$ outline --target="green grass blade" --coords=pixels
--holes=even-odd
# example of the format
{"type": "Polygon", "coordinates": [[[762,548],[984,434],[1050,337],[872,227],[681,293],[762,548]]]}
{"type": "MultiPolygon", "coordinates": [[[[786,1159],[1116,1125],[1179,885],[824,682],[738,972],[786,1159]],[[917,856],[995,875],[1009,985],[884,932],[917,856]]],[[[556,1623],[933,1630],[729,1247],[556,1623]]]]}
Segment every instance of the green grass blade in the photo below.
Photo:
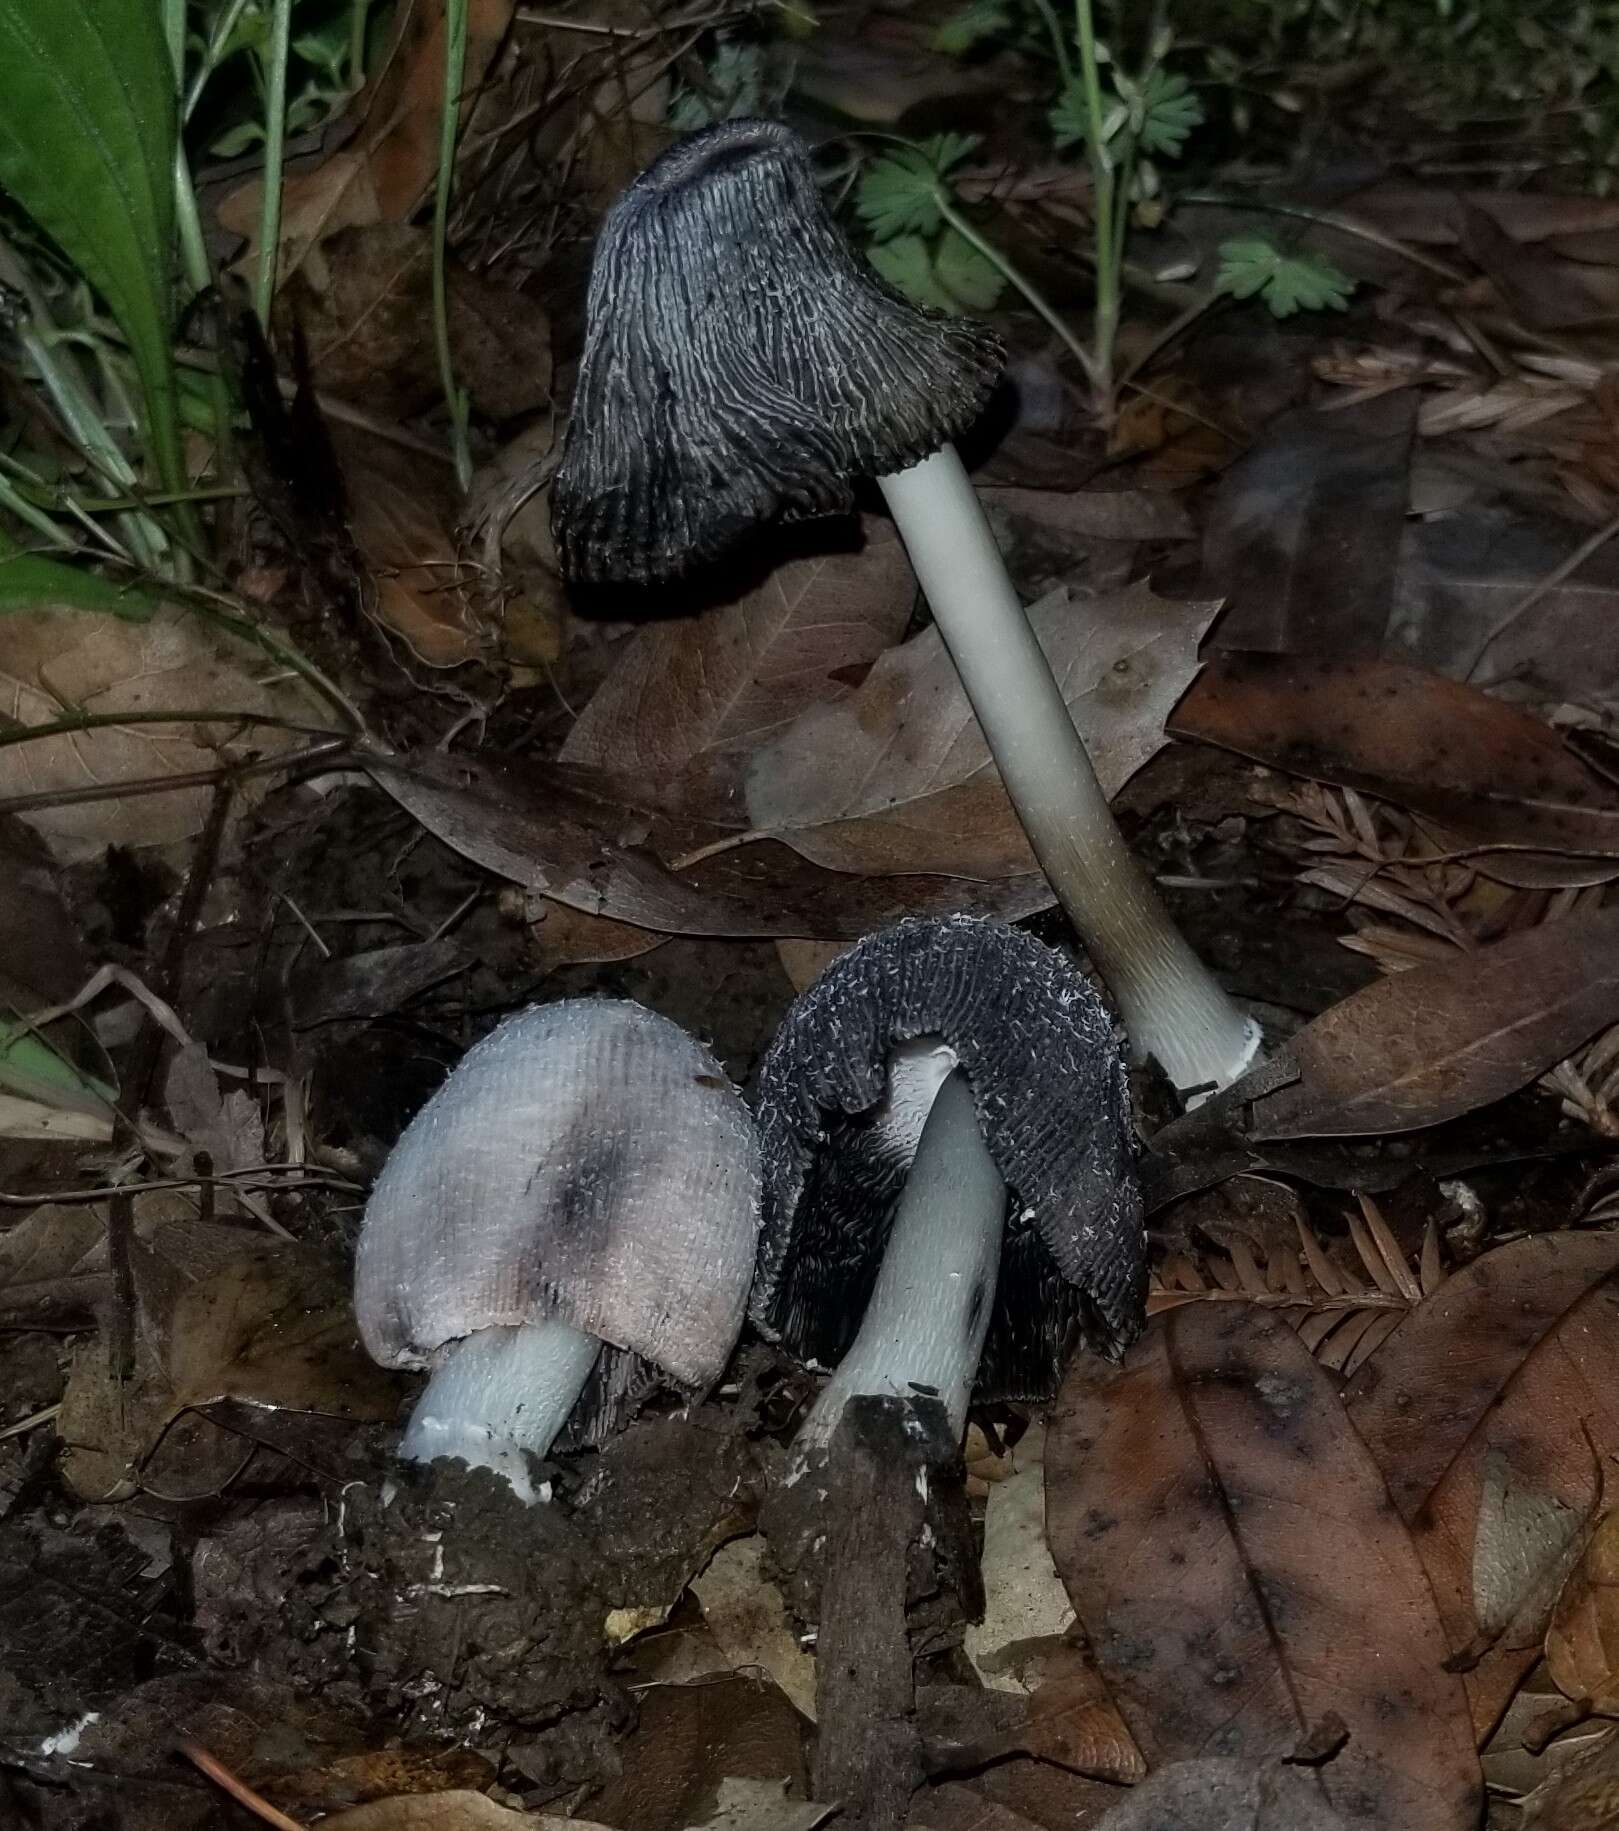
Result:
{"type": "Polygon", "coordinates": [[[82,568],[22,550],[0,531],[0,615],[60,607],[118,616],[127,620],[144,621],[154,613],[158,601],[139,587],[118,585],[82,568]]]}
{"type": "Polygon", "coordinates": [[[182,490],[185,480],[173,359],[174,165],[178,135],[176,81],[158,7],[149,0],[0,0],[0,183],[51,237],[106,301],[129,343],[144,389],[151,449],[165,488],[182,490]]]}

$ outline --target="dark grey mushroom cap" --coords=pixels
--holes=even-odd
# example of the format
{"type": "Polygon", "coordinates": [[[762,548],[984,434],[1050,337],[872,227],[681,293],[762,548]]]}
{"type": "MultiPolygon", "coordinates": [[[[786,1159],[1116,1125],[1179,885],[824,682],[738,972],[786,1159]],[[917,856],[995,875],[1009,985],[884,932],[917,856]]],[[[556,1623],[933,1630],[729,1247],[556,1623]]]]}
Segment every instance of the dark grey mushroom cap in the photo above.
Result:
{"type": "Polygon", "coordinates": [[[881,1119],[887,1064],[896,1045],[922,1036],[939,1036],[954,1052],[971,1089],[986,1144],[1010,1191],[1001,1271],[977,1386],[982,1397],[1047,1397],[1075,1341],[1112,1356],[1122,1352],[1142,1329],[1146,1286],[1146,1246],[1122,1040],[1096,992],[1067,959],[1028,934],[986,919],[957,916],[907,920],[856,945],[795,1002],[761,1063],[754,1092],[764,1161],[764,1220],[750,1315],[760,1331],[803,1359],[831,1366],[854,1338],[876,1275],[908,1164],[881,1119]]]}
{"type": "Polygon", "coordinates": [[[723,1371],[744,1321],[759,1221],[760,1175],[757,1135],[749,1112],[714,1057],[673,1022],[629,1001],[575,999],[530,1009],[508,1020],[471,1049],[402,1135],[375,1186],[362,1225],[356,1265],[356,1311],[365,1346],[384,1366],[431,1366],[446,1346],[482,1328],[554,1318],[645,1358],[684,1386],[705,1386],[723,1371]]]}
{"type": "Polygon", "coordinates": [[[997,339],[983,326],[917,308],[884,282],[855,251],[826,208],[803,140],[777,122],[740,120],[712,126],[674,145],[631,184],[603,221],[588,292],[586,337],[562,462],[552,490],[553,531],[565,575],[580,582],[663,581],[719,556],[753,528],[770,520],[839,512],[851,507],[853,481],[899,471],[940,449],[974,421],[992,390],[1003,359],[997,339]]]}

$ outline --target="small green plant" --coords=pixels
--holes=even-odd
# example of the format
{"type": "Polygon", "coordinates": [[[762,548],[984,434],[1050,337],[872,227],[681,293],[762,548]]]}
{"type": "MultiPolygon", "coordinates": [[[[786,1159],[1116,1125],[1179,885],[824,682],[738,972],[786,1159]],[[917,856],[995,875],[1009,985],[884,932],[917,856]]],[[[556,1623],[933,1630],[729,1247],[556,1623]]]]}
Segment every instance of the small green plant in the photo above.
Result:
{"type": "Polygon", "coordinates": [[[1278,320],[1301,310],[1346,309],[1354,282],[1325,258],[1309,252],[1285,254],[1263,239],[1231,240],[1220,245],[1221,266],[1217,283],[1218,291],[1238,299],[1260,298],[1278,320]]]}
{"type": "MultiPolygon", "coordinates": [[[[957,179],[977,144],[971,137],[946,133],[925,142],[901,142],[869,164],[856,196],[856,210],[868,234],[870,259],[882,274],[921,303],[943,309],[987,310],[1004,284],[1014,287],[1060,336],[1086,376],[1096,413],[1106,423],[1116,410],[1116,354],[1128,233],[1133,218],[1156,220],[1163,212],[1160,163],[1179,159],[1204,117],[1203,103],[1185,73],[1170,66],[1175,42],[1166,28],[1155,31],[1138,67],[1126,71],[1096,34],[1092,0],[1074,0],[1073,33],[1066,33],[1046,0],[971,0],[937,35],[940,47],[963,55],[993,38],[1049,49],[1057,88],[1047,119],[1056,151],[1080,149],[1090,175],[1095,306],[1088,338],[1083,340],[962,209],[957,179]]],[[[1218,296],[1259,297],[1277,317],[1300,309],[1343,308],[1354,282],[1317,256],[1288,256],[1265,241],[1227,243],[1215,291],[1174,327],[1178,331],[1218,296]]]]}

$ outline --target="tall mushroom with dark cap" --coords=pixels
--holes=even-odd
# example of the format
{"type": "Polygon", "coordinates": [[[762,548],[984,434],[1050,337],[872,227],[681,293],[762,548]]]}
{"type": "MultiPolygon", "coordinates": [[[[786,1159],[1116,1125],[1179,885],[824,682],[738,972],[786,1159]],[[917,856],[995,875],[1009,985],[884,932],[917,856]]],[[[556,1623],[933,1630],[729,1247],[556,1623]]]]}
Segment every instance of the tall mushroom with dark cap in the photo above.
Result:
{"type": "Polygon", "coordinates": [[[588,1439],[610,1420],[615,1398],[654,1372],[689,1390],[709,1386],[724,1369],[744,1321],[760,1216],[759,1146],[750,1112],[712,1055],[676,1024],[630,1001],[576,999],[530,1009],[506,1021],[469,1051],[399,1139],[373,1190],[363,1221],[356,1266],[356,1313],[372,1357],[387,1366],[432,1369],[399,1448],[408,1460],[452,1458],[498,1470],[524,1499],[536,1498],[527,1458],[544,1456],[567,1421],[588,1439]]]}
{"type": "Polygon", "coordinates": [[[985,1397],[1048,1397],[1074,1344],[1116,1357],[1141,1329],[1145,1295],[1145,1240],[1122,1046],[1100,998],[1066,958],[1021,930],[968,916],[907,920],[844,953],[793,1005],[759,1067],[755,1102],[764,1153],[764,1219],[750,1312],[757,1328],[803,1360],[836,1369],[797,1440],[800,1462],[827,1448],[846,1400],[856,1394],[937,1394],[959,1432],[974,1384],[985,1397]]]}
{"type": "Polygon", "coordinates": [[[760,523],[847,510],[856,480],[877,479],[1036,857],[1119,1006],[1132,1041],[1186,1091],[1232,1081],[1255,1055],[1259,1032],[1218,985],[1172,923],[1153,884],[1126,847],[952,441],[978,416],[997,380],[1003,353],[986,328],[912,306],[857,255],[825,207],[804,142],[778,123],[743,119],[708,128],[676,144],[632,183],[605,218],[589,285],[586,339],[562,462],[553,486],[553,528],[564,571],[577,582],[667,581],[721,555],[760,523]]]}

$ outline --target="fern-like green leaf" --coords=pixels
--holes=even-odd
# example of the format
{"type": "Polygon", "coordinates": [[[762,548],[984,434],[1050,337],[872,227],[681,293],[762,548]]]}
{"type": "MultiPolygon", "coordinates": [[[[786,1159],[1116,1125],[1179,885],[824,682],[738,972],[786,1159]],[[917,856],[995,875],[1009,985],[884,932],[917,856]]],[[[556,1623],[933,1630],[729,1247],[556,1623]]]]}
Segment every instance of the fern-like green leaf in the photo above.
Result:
{"type": "Polygon", "coordinates": [[[1356,282],[1325,258],[1310,252],[1285,254],[1265,240],[1231,240],[1221,244],[1218,290],[1241,300],[1258,296],[1278,320],[1302,310],[1345,310],[1356,282]]]}
{"type": "Polygon", "coordinates": [[[1202,104],[1185,77],[1155,68],[1140,88],[1141,114],[1136,129],[1139,147],[1147,154],[1173,158],[1179,157],[1192,130],[1206,119],[1202,104]]]}

